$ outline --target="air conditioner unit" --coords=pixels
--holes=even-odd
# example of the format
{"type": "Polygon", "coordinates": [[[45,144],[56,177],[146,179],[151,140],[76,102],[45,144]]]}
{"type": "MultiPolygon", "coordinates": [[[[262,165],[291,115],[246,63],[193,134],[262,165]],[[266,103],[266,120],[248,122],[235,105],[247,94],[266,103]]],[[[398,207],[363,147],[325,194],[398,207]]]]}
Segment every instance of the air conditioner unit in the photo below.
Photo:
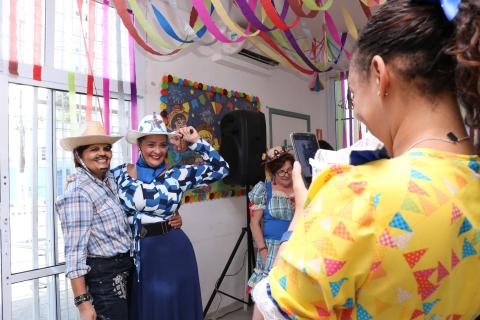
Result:
{"type": "Polygon", "coordinates": [[[260,54],[247,49],[241,49],[240,51],[232,55],[225,55],[217,53],[212,55],[211,58],[212,61],[241,71],[244,71],[262,76],[268,77],[272,75],[272,70],[278,67],[279,63],[278,62],[260,54]]]}

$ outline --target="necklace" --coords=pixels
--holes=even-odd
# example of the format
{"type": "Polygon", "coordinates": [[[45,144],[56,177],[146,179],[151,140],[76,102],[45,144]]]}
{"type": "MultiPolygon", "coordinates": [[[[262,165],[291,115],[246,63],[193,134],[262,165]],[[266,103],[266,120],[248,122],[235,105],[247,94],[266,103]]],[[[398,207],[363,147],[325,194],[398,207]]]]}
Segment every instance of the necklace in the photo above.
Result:
{"type": "Polygon", "coordinates": [[[406,149],[410,150],[419,144],[426,141],[441,141],[446,142],[452,144],[456,144],[466,140],[468,140],[471,138],[468,136],[466,136],[459,138],[452,132],[448,132],[446,135],[446,138],[442,137],[424,138],[415,142],[406,149]]]}

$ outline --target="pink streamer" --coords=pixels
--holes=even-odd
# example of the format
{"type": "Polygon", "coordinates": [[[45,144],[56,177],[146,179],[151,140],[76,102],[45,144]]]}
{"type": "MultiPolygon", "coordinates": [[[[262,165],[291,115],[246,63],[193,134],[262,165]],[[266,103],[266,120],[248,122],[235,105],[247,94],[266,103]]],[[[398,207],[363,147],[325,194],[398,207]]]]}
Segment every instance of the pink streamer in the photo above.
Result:
{"type": "Polygon", "coordinates": [[[192,4],[196,10],[197,10],[198,14],[210,33],[214,35],[216,39],[225,43],[235,43],[243,41],[245,39],[245,35],[240,37],[235,40],[231,40],[224,35],[217,27],[213,21],[211,17],[202,0],[192,0],[192,4]]]}
{"type": "Polygon", "coordinates": [[[342,42],[339,33],[335,24],[332,18],[328,12],[326,11],[324,12],[325,16],[325,22],[330,33],[332,37],[337,44],[342,47],[342,42]]]}
{"type": "MultiPolygon", "coordinates": [[[[131,100],[131,126],[133,130],[136,130],[138,125],[138,116],[137,93],[136,79],[135,66],[135,41],[133,37],[129,34],[129,47],[130,69],[130,78],[131,100]]],[[[138,151],[136,146],[132,144],[132,161],[135,162],[138,156],[138,151]]],[[[129,18],[133,20],[131,14],[129,18]]]]}
{"type": "MultiPolygon", "coordinates": [[[[341,104],[344,109],[345,107],[345,89],[344,80],[344,73],[340,71],[341,94],[341,104]]],[[[346,148],[347,147],[346,128],[345,121],[340,122],[342,123],[343,135],[342,148],[346,148]]]]}
{"type": "Polygon", "coordinates": [[[103,7],[103,96],[104,100],[103,117],[105,130],[107,134],[110,134],[110,110],[109,101],[110,97],[109,82],[109,0],[104,0],[103,7]]]}

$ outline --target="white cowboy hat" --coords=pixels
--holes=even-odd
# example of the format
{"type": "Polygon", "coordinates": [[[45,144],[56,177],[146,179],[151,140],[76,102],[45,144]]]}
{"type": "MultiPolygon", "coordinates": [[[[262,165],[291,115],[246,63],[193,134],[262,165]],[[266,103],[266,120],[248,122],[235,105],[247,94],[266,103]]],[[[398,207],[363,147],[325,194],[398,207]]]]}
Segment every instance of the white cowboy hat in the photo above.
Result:
{"type": "Polygon", "coordinates": [[[73,151],[76,147],[94,144],[112,144],[116,142],[122,138],[122,136],[112,136],[106,135],[104,128],[100,122],[96,121],[86,121],[85,128],[81,135],[77,136],[67,137],[60,140],[60,145],[64,150],[69,151],[73,151]]]}
{"type": "Polygon", "coordinates": [[[142,137],[149,135],[166,135],[168,136],[175,135],[175,132],[169,132],[161,117],[154,112],[153,114],[145,116],[140,122],[138,126],[138,131],[133,130],[129,130],[126,136],[126,141],[132,144],[137,144],[137,140],[142,137]]]}

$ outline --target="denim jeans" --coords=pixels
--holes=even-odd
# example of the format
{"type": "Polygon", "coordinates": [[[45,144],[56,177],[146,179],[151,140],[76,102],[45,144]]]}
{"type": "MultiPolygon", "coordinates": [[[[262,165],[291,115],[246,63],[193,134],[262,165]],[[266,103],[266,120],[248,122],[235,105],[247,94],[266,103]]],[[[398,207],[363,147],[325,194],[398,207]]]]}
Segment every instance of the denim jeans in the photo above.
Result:
{"type": "Polygon", "coordinates": [[[87,264],[92,268],[85,278],[88,289],[93,298],[93,304],[97,315],[97,319],[102,320],[128,320],[128,302],[127,298],[129,278],[131,274],[133,266],[132,259],[126,255],[120,255],[110,258],[87,258],[87,264]]]}

